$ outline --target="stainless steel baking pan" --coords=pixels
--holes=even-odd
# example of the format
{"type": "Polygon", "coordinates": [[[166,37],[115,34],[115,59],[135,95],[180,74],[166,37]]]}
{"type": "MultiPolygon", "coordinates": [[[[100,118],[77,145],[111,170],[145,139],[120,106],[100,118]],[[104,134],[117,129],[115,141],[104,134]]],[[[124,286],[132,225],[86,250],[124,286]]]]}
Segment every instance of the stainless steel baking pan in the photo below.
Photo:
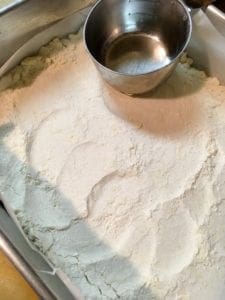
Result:
{"type": "Polygon", "coordinates": [[[15,51],[36,34],[42,31],[47,27],[52,24],[88,5],[92,0],[52,0],[0,0],[0,43],[1,47],[0,54],[0,67],[8,59],[12,56],[15,51]]]}
{"type": "Polygon", "coordinates": [[[210,5],[206,11],[206,15],[208,16],[212,23],[220,33],[224,36],[225,36],[225,25],[224,27],[225,21],[225,14],[219,9],[216,6],[212,5],[211,6],[210,5]]]}
{"type": "Polygon", "coordinates": [[[217,77],[223,85],[225,82],[225,51],[224,53],[225,45],[225,14],[214,6],[209,6],[206,11],[206,13],[200,10],[195,13],[192,18],[193,20],[193,30],[191,42],[187,50],[190,56],[193,57],[195,63],[197,67],[204,70],[208,75],[217,77]]]}
{"type": "MultiPolygon", "coordinates": [[[[13,212],[7,206],[7,202],[5,201],[6,210],[0,207],[0,240],[1,246],[11,260],[43,299],[79,299],[81,296],[65,275],[53,269],[36,250],[32,248],[26,240],[13,212]]],[[[223,35],[225,32],[225,15],[213,6],[209,6],[204,16],[202,12],[198,12],[193,16],[194,28],[192,40],[187,50],[194,59],[195,63],[206,71],[210,75],[218,77],[221,82],[225,84],[225,58],[224,54],[225,44],[225,39],[223,35]],[[207,19],[208,13],[213,21],[210,23],[207,19]]],[[[89,8],[81,10],[82,6],[81,3],[77,12],[62,20],[56,22],[48,28],[37,32],[11,55],[0,67],[0,77],[20,62],[23,58],[36,52],[40,47],[48,42],[53,38],[57,36],[63,36],[69,33],[77,31],[85,21],[89,8]]],[[[0,57],[0,61],[4,59],[4,54],[1,50],[0,57]]]]}

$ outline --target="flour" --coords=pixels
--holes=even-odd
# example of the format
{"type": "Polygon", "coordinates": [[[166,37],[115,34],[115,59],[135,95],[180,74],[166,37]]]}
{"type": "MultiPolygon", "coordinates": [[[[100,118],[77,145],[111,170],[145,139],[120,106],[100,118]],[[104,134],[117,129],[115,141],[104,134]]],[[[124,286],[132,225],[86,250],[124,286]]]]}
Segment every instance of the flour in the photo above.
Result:
{"type": "Polygon", "coordinates": [[[2,91],[0,95],[0,190],[4,199],[13,210],[29,238],[48,259],[77,285],[88,299],[192,299],[217,300],[225,298],[225,241],[224,226],[225,208],[224,201],[225,155],[225,137],[224,104],[225,90],[215,78],[207,78],[204,73],[190,67],[191,61],[184,56],[169,80],[154,92],[145,97],[132,98],[122,94],[103,84],[85,51],[80,35],[71,35],[68,39],[57,39],[41,49],[37,57],[29,58],[0,81],[2,91]]]}

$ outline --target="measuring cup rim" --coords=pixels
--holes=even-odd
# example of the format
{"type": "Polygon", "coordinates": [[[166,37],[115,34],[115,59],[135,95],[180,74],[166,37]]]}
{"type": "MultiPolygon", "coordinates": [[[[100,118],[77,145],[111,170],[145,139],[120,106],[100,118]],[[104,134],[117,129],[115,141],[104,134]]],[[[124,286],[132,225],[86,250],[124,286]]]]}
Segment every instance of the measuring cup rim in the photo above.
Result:
{"type": "Polygon", "coordinates": [[[108,72],[111,72],[116,75],[124,76],[132,78],[135,77],[139,77],[154,73],[164,69],[170,66],[176,62],[180,57],[181,56],[188,45],[190,41],[192,33],[193,26],[192,25],[191,10],[187,6],[182,0],[174,0],[172,1],[177,1],[184,9],[185,12],[188,19],[189,29],[188,35],[184,44],[181,48],[176,56],[168,63],[163,66],[151,71],[135,74],[129,74],[118,71],[113,70],[109,68],[97,60],[91,52],[87,44],[87,36],[86,31],[88,23],[90,17],[94,11],[102,2],[106,1],[108,0],[98,0],[95,4],[91,9],[84,23],[83,36],[85,47],[92,59],[95,63],[108,72]]]}

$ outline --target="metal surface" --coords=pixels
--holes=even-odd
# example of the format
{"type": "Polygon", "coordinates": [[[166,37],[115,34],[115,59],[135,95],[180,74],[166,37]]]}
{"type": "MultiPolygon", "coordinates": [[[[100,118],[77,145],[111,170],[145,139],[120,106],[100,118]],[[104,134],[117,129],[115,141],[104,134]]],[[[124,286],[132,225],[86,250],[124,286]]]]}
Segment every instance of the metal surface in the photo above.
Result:
{"type": "MultiPolygon", "coordinates": [[[[92,0],[82,1],[84,0],[26,0],[23,4],[18,6],[21,1],[11,0],[12,6],[10,11],[5,14],[0,16],[0,42],[1,48],[0,63],[0,67],[15,53],[17,49],[35,35],[56,22],[72,14],[78,10],[88,5],[92,0]]],[[[8,10],[7,5],[5,5],[1,10],[8,10]]],[[[7,0],[1,0],[5,2],[7,0]]]]}
{"type": "MultiPolygon", "coordinates": [[[[71,15],[58,21],[44,29],[36,34],[27,41],[20,47],[14,51],[10,58],[6,60],[2,67],[0,64],[0,77],[4,75],[14,67],[19,64],[22,59],[28,56],[32,55],[37,52],[40,47],[46,44],[56,37],[62,37],[72,32],[77,32],[83,25],[88,14],[90,10],[90,6],[86,7],[77,10],[77,11],[71,15]]],[[[4,53],[0,52],[0,62],[2,57],[4,57],[4,53]]],[[[83,2],[82,5],[83,7],[83,2]]]]}
{"type": "Polygon", "coordinates": [[[48,264],[40,254],[35,251],[31,249],[27,242],[16,225],[9,216],[4,208],[0,204],[0,247],[6,255],[33,288],[40,297],[45,300],[62,299],[62,300],[66,299],[69,300],[80,299],[78,295],[72,294],[67,287],[58,276],[55,272],[53,268],[48,264]]]}
{"type": "Polygon", "coordinates": [[[90,13],[86,22],[84,30],[84,37],[87,48],[90,54],[102,76],[108,83],[124,93],[131,94],[137,94],[149,91],[157,86],[170,74],[174,67],[179,56],[186,47],[190,39],[191,33],[191,19],[187,9],[183,3],[177,0],[170,1],[166,0],[151,0],[147,1],[123,0],[100,0],[94,7],[90,13]]]}
{"type": "Polygon", "coordinates": [[[225,14],[219,9],[215,6],[212,5],[208,7],[205,12],[207,16],[215,27],[219,32],[220,33],[225,37],[225,14]]]}
{"type": "Polygon", "coordinates": [[[3,13],[4,14],[15,8],[23,3],[24,3],[29,0],[1,0],[0,3],[0,17],[3,13]]]}
{"type": "Polygon", "coordinates": [[[221,11],[220,14],[216,14],[213,6],[209,6],[205,14],[201,9],[192,17],[193,21],[193,32],[191,42],[187,48],[189,56],[194,58],[194,63],[196,67],[205,71],[208,75],[217,77],[221,84],[225,84],[225,58],[224,54],[225,44],[225,37],[221,34],[221,30],[225,30],[225,16],[221,11]],[[207,15],[209,10],[212,16],[215,18],[216,22],[212,24],[207,15]],[[217,27],[216,23],[221,25],[217,27]]]}

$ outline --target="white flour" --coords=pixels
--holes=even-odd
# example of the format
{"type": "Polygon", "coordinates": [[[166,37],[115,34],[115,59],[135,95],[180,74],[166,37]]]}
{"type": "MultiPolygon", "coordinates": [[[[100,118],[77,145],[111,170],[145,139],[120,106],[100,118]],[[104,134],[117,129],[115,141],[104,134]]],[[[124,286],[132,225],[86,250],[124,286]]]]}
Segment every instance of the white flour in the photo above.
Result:
{"type": "Polygon", "coordinates": [[[103,85],[79,38],[71,34],[70,39],[56,40],[41,50],[39,57],[27,59],[10,74],[0,81],[1,90],[12,85],[19,88],[4,90],[0,95],[0,190],[3,197],[14,211],[28,236],[55,266],[64,271],[88,299],[180,299],[217,300],[225,298],[225,155],[225,87],[220,86],[216,79],[205,77],[204,73],[191,68],[185,58],[168,82],[146,98],[133,98],[119,93],[103,85]],[[30,81],[43,69],[35,81],[30,81]]]}

